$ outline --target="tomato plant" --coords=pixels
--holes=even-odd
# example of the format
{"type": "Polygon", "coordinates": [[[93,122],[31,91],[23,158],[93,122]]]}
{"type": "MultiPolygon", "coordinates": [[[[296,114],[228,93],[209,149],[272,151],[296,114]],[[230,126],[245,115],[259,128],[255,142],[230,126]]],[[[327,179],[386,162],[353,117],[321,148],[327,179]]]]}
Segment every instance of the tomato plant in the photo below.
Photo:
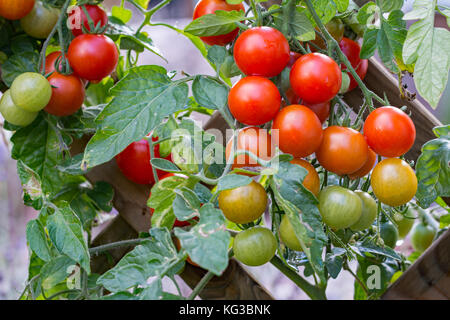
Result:
{"type": "Polygon", "coordinates": [[[276,252],[277,244],[275,237],[269,229],[260,227],[254,227],[239,233],[235,238],[233,244],[233,249],[236,259],[245,264],[251,266],[259,266],[268,262],[272,259],[276,252]]]}
{"type": "Polygon", "coordinates": [[[90,32],[91,30],[89,23],[88,17],[86,16],[85,9],[92,21],[94,27],[105,27],[108,22],[108,18],[106,13],[103,9],[96,5],[91,5],[87,4],[87,5],[80,6],[70,12],[68,19],[72,22],[73,26],[71,30],[73,35],[76,37],[83,34],[83,26],[86,31],[90,32]]]}

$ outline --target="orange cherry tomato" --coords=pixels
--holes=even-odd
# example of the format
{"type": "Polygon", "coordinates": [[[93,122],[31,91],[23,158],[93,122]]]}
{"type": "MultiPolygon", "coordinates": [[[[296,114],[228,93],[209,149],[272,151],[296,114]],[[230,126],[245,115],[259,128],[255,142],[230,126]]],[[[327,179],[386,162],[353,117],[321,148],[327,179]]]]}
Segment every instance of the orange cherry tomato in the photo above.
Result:
{"type": "Polygon", "coordinates": [[[290,163],[299,165],[306,169],[308,172],[303,181],[303,183],[304,187],[310,191],[316,196],[318,196],[320,189],[320,181],[319,176],[313,165],[312,165],[307,161],[303,159],[296,159],[298,158],[291,160],[290,163]]]}

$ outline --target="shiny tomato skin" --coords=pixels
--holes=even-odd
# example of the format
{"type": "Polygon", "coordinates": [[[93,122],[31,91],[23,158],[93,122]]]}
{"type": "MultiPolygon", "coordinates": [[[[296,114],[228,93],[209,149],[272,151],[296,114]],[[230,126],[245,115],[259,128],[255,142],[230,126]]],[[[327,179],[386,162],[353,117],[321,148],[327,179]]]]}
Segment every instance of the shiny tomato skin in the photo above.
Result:
{"type": "Polygon", "coordinates": [[[320,179],[318,174],[313,165],[307,161],[303,159],[294,158],[294,159],[290,161],[290,163],[299,165],[306,169],[308,172],[303,181],[303,183],[304,187],[310,191],[317,197],[319,193],[320,189],[320,179]]]}
{"type": "Polygon", "coordinates": [[[377,155],[376,154],[373,150],[369,148],[369,151],[367,160],[363,166],[355,172],[351,174],[349,174],[349,178],[353,180],[358,178],[362,178],[368,174],[373,168],[375,164],[377,159],[377,155]]]}
{"type": "Polygon", "coordinates": [[[421,222],[420,222],[415,225],[411,231],[411,242],[414,250],[420,253],[424,252],[432,243],[436,234],[436,230],[432,227],[421,222]]]}
{"type": "Polygon", "coordinates": [[[48,74],[54,71],[55,71],[55,64],[58,59],[60,59],[61,55],[61,51],[54,51],[46,56],[45,67],[45,74],[48,74]]]}
{"type": "Polygon", "coordinates": [[[46,39],[51,32],[58,20],[60,12],[60,10],[52,7],[48,7],[44,6],[42,2],[38,1],[35,4],[31,12],[21,19],[20,22],[22,28],[29,36],[40,39],[46,39]]]}
{"type": "Polygon", "coordinates": [[[270,261],[274,257],[277,247],[277,242],[275,237],[269,229],[263,227],[257,226],[256,227],[250,228],[240,232],[235,236],[233,244],[233,250],[235,258],[242,263],[249,266],[260,266],[270,261]]]}
{"type": "Polygon", "coordinates": [[[243,73],[249,76],[273,77],[281,73],[288,63],[290,59],[290,52],[289,43],[281,32],[273,28],[264,26],[265,27],[254,27],[243,32],[236,41],[233,54],[236,64],[243,73]]]}
{"type": "MultiPolygon", "coordinates": [[[[83,34],[82,26],[83,24],[87,31],[90,31],[90,28],[87,16],[81,6],[77,6],[79,7],[73,9],[69,15],[69,19],[74,25],[72,29],[72,34],[76,37],[83,34]],[[77,21],[82,22],[78,25],[79,26],[75,25],[77,21]]],[[[89,15],[92,20],[95,27],[100,23],[100,26],[103,27],[108,24],[108,18],[106,13],[103,9],[96,5],[91,5],[83,5],[86,9],[89,15]]]]}
{"type": "Polygon", "coordinates": [[[0,0],[0,16],[5,18],[9,20],[16,20],[20,19],[24,17],[29,13],[30,13],[34,6],[36,0],[0,0]]]}
{"type": "Polygon", "coordinates": [[[329,118],[330,112],[330,102],[328,101],[320,103],[312,103],[305,101],[301,103],[313,111],[318,117],[322,124],[329,118]]]}
{"type": "Polygon", "coordinates": [[[230,111],[235,118],[240,122],[247,125],[261,125],[273,119],[279,111],[281,103],[281,96],[275,84],[266,78],[254,76],[249,76],[242,79],[235,84],[229,92],[228,101],[230,111]]]}
{"type": "Polygon", "coordinates": [[[65,116],[72,115],[80,109],[83,103],[85,96],[85,88],[80,78],[75,75],[65,75],[55,72],[47,79],[52,86],[52,95],[50,101],[44,109],[46,112],[56,116],[65,116]]]}
{"type": "Polygon", "coordinates": [[[377,204],[375,200],[366,192],[360,191],[362,190],[358,190],[353,192],[361,199],[362,203],[362,212],[361,216],[357,222],[350,226],[350,229],[354,231],[361,231],[366,229],[370,227],[375,220],[377,215],[377,204]]]}
{"type": "Polygon", "coordinates": [[[416,135],[416,130],[414,124],[411,119],[406,113],[399,109],[391,106],[387,106],[378,108],[371,112],[365,121],[363,131],[369,145],[376,153],[384,157],[398,157],[408,152],[414,143],[416,135]]]}
{"type": "Polygon", "coordinates": [[[297,53],[297,52],[290,51],[290,58],[286,67],[291,68],[294,64],[302,55],[301,53],[297,53]]]}
{"type": "Polygon", "coordinates": [[[334,126],[330,126],[324,130],[324,134],[322,143],[316,152],[316,157],[322,167],[329,171],[339,175],[347,175],[355,172],[361,168],[366,162],[369,154],[368,147],[363,135],[357,131],[348,127],[334,126]]]}
{"type": "MultiPolygon", "coordinates": [[[[256,127],[247,127],[238,132],[237,145],[236,151],[247,151],[251,152],[260,158],[267,161],[271,159],[275,148],[270,134],[267,130],[256,127]]],[[[240,155],[236,157],[232,168],[255,167],[259,166],[255,160],[246,155],[240,155]]],[[[230,139],[227,144],[226,149],[226,160],[230,157],[232,150],[233,139],[230,139]]]]}
{"type": "Polygon", "coordinates": [[[371,184],[374,194],[383,203],[395,207],[408,203],[413,198],[417,191],[418,181],[413,169],[403,160],[396,158],[389,158],[383,160],[377,164],[373,170],[371,177],[371,184]]]}
{"type": "Polygon", "coordinates": [[[320,103],[330,101],[339,91],[341,87],[342,75],[340,68],[334,60],[324,54],[318,53],[311,53],[302,56],[297,60],[292,68],[290,75],[290,80],[291,86],[296,95],[300,98],[311,103],[320,103]]]}
{"type": "Polygon", "coordinates": [[[282,109],[277,115],[272,126],[272,136],[276,133],[278,134],[278,144],[281,151],[291,154],[296,158],[303,158],[315,152],[319,147],[322,141],[323,133],[321,122],[315,113],[308,108],[302,105],[291,105],[282,109]]]}
{"type": "MultiPolygon", "coordinates": [[[[229,4],[224,0],[200,0],[197,4],[194,10],[193,18],[194,20],[204,15],[209,14],[214,14],[216,10],[233,11],[244,11],[245,9],[244,5],[242,4],[233,5],[229,4]]],[[[203,37],[199,37],[202,41],[209,45],[218,45],[222,46],[226,45],[234,40],[239,32],[239,28],[235,28],[232,32],[222,35],[203,37]]]]}
{"type": "Polygon", "coordinates": [[[45,77],[39,73],[31,72],[25,72],[16,77],[13,82],[10,89],[11,98],[16,106],[30,112],[38,112],[44,108],[50,100],[52,92],[51,85],[45,77]]]}
{"type": "MultiPolygon", "coordinates": [[[[368,66],[368,59],[360,59],[360,53],[361,47],[357,42],[345,37],[338,43],[342,51],[346,56],[358,75],[363,81],[367,72],[368,66]]],[[[357,87],[357,83],[353,77],[349,72],[348,74],[350,78],[350,83],[349,87],[347,91],[349,91],[357,87]]],[[[348,68],[342,63],[342,70],[346,70],[348,68]]]]}
{"type": "Polygon", "coordinates": [[[35,120],[38,115],[38,112],[30,112],[16,106],[12,100],[10,93],[10,90],[6,90],[3,94],[0,99],[0,112],[4,119],[10,123],[17,126],[26,126],[30,124],[35,120]]]}
{"type": "Polygon", "coordinates": [[[100,80],[111,74],[115,69],[118,63],[119,55],[118,50],[114,42],[109,38],[103,35],[84,34],[77,37],[70,43],[67,55],[71,66],[75,73],[81,78],[92,81],[100,80]]]}
{"type": "Polygon", "coordinates": [[[303,251],[301,244],[296,235],[293,227],[287,215],[288,214],[284,214],[281,221],[279,229],[281,241],[289,248],[292,250],[297,251],[303,251]]]}

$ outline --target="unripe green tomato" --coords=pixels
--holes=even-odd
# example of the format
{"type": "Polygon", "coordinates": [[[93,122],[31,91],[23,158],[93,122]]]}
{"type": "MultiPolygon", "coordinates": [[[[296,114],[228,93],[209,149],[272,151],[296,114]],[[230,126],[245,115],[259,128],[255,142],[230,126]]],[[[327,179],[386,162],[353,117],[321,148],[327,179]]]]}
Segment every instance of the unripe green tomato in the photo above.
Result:
{"type": "Polygon", "coordinates": [[[420,252],[420,253],[426,250],[432,243],[436,234],[436,230],[432,227],[430,225],[426,225],[421,222],[416,224],[411,231],[411,242],[413,247],[415,251],[420,252]]]}
{"type": "Polygon", "coordinates": [[[35,5],[30,13],[20,20],[21,25],[26,34],[39,39],[46,39],[54,27],[58,20],[60,11],[58,9],[50,7],[45,7],[40,1],[36,1],[35,5]]]}
{"type": "Polygon", "coordinates": [[[395,248],[399,235],[398,236],[398,231],[395,225],[394,225],[390,222],[385,222],[380,225],[380,235],[383,240],[385,245],[391,247],[391,248],[395,248]]]}
{"type": "Polygon", "coordinates": [[[36,112],[41,110],[49,103],[52,93],[52,89],[50,84],[45,77],[38,73],[27,72],[18,76],[13,82],[10,89],[11,91],[11,97],[15,105],[29,112],[36,112]]]}
{"type": "Polygon", "coordinates": [[[354,224],[350,228],[354,231],[361,231],[366,229],[370,227],[376,218],[377,214],[377,204],[375,200],[366,192],[358,190],[359,191],[355,191],[356,195],[361,199],[362,203],[362,213],[360,219],[354,224]]]}
{"type": "Polygon", "coordinates": [[[243,231],[236,235],[233,245],[233,250],[235,258],[244,264],[250,266],[260,266],[270,261],[274,257],[277,246],[277,242],[275,237],[269,229],[257,226],[243,231]]]}
{"type": "Polygon", "coordinates": [[[337,230],[350,227],[358,221],[362,214],[362,201],[353,191],[339,186],[328,186],[319,193],[319,209],[324,223],[334,230],[337,230]]]}
{"type": "Polygon", "coordinates": [[[280,225],[279,229],[280,233],[280,237],[283,243],[289,248],[296,251],[301,251],[303,250],[299,241],[295,234],[295,232],[291,224],[287,215],[285,214],[282,219],[280,225]]]}
{"type": "Polygon", "coordinates": [[[14,103],[11,98],[10,91],[11,90],[7,90],[2,96],[0,102],[0,112],[6,121],[14,125],[21,126],[26,126],[34,121],[38,114],[37,112],[29,112],[18,107],[14,103]]]}
{"type": "Polygon", "coordinates": [[[173,162],[182,170],[192,174],[195,174],[199,172],[199,161],[196,159],[194,151],[191,146],[189,141],[182,141],[177,143],[172,147],[171,152],[171,157],[173,162]]]}
{"type": "Polygon", "coordinates": [[[410,207],[407,211],[404,217],[403,215],[394,216],[394,219],[397,224],[398,231],[399,235],[400,240],[401,239],[405,238],[410,231],[412,227],[414,224],[415,220],[418,216],[418,215],[415,209],[410,207]]]}
{"type": "Polygon", "coordinates": [[[350,78],[347,72],[342,72],[342,78],[341,87],[339,91],[340,94],[343,94],[347,92],[349,88],[350,84],[350,78]]]}

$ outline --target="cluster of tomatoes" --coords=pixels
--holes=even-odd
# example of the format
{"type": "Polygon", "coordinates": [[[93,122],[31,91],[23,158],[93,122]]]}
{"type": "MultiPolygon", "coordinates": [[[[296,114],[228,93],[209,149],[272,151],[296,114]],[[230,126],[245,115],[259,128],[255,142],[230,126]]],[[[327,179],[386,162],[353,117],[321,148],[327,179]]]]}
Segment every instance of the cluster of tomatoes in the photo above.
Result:
{"type": "MultiPolygon", "coordinates": [[[[72,115],[80,109],[85,97],[85,87],[86,81],[97,82],[110,75],[116,68],[119,56],[118,49],[112,40],[103,34],[90,34],[91,31],[104,30],[108,22],[107,14],[98,5],[86,5],[70,12],[67,20],[78,21],[79,25],[73,25],[71,30],[75,38],[70,43],[67,54],[63,59],[60,51],[56,51],[47,55],[42,73],[28,72],[19,75],[13,82],[10,89],[2,97],[0,104],[0,111],[5,119],[12,124],[24,127],[34,121],[40,110],[44,109],[47,113],[57,116],[65,116],[72,115]],[[69,64],[74,72],[69,74],[65,72],[63,61],[69,64]],[[85,10],[89,15],[95,28],[91,29],[85,10]]],[[[0,15],[9,19],[21,19],[22,29],[31,36],[39,39],[47,37],[57,22],[59,15],[59,10],[44,7],[40,1],[6,1],[0,2],[0,15]],[[28,27],[30,22],[38,26],[44,23],[48,23],[48,13],[56,16],[46,28],[37,30],[28,27]]]]}

